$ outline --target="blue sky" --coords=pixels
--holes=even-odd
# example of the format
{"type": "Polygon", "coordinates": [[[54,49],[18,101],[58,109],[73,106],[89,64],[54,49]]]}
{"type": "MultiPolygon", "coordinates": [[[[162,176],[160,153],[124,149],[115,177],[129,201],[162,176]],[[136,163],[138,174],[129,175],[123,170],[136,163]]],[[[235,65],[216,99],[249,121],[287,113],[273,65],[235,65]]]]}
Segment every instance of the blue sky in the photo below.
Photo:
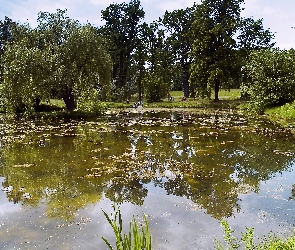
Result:
{"type": "MultiPolygon", "coordinates": [[[[35,26],[38,12],[41,11],[55,12],[57,8],[62,9],[68,9],[68,17],[79,20],[82,24],[88,21],[93,24],[99,26],[102,24],[101,17],[101,10],[103,10],[112,3],[130,2],[128,0],[47,0],[0,0],[0,18],[2,21],[6,15],[15,21],[28,22],[33,26],[35,26]]],[[[276,46],[284,49],[295,48],[295,29],[290,28],[295,25],[295,0],[245,0],[243,16],[248,17],[252,16],[254,19],[263,18],[264,28],[270,28],[271,31],[276,33],[276,46]]],[[[141,0],[141,4],[146,14],[145,22],[151,22],[156,20],[164,14],[165,10],[172,11],[176,9],[184,8],[192,6],[194,2],[198,3],[202,0],[141,0]]]]}

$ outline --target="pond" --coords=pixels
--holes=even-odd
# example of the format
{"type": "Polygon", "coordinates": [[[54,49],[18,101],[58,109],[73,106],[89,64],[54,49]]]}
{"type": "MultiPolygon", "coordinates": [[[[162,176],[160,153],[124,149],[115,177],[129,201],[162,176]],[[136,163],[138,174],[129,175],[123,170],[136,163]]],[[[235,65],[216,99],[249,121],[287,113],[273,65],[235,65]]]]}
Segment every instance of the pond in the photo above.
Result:
{"type": "Polygon", "coordinates": [[[254,227],[256,237],[262,237],[271,231],[289,235],[295,224],[295,180],[294,176],[295,162],[295,138],[291,133],[262,120],[229,112],[207,113],[172,111],[129,112],[106,115],[93,121],[73,120],[48,123],[40,121],[19,121],[9,122],[3,119],[0,125],[0,179],[2,186],[0,193],[0,249],[108,249],[100,237],[103,236],[113,243],[115,239],[111,228],[103,214],[102,209],[109,214],[113,211],[112,204],[120,207],[123,218],[124,229],[129,230],[128,224],[134,215],[139,222],[143,219],[143,212],[147,215],[151,231],[154,249],[213,249],[215,239],[221,239],[223,234],[220,222],[225,218],[238,236],[245,231],[245,227],[254,227]]]}

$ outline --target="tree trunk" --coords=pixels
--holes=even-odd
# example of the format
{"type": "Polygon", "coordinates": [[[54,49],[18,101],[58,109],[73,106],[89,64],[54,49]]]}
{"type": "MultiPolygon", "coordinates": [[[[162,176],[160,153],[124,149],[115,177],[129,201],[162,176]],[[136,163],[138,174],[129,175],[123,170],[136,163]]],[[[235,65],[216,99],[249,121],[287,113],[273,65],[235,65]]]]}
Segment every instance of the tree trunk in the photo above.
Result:
{"type": "Polygon", "coordinates": [[[183,85],[184,97],[188,98],[189,96],[189,86],[188,77],[187,75],[183,75],[183,77],[182,81],[183,85]]]}
{"type": "Polygon", "coordinates": [[[182,69],[182,83],[183,85],[184,97],[188,98],[189,96],[189,67],[187,63],[185,63],[185,58],[183,58],[181,63],[182,69]]]}
{"type": "Polygon", "coordinates": [[[66,107],[68,111],[73,111],[76,107],[75,97],[74,96],[72,92],[72,88],[68,89],[62,97],[65,103],[66,107]]]}
{"type": "Polygon", "coordinates": [[[140,103],[142,100],[142,94],[143,90],[142,85],[143,73],[143,69],[140,69],[139,72],[138,87],[138,96],[140,103]]]}
{"type": "Polygon", "coordinates": [[[39,111],[40,108],[40,104],[41,100],[38,96],[35,100],[34,108],[35,112],[39,111]]]}
{"type": "Polygon", "coordinates": [[[220,80],[216,80],[215,82],[214,91],[215,96],[214,101],[219,101],[219,94],[220,84],[220,80]]]}

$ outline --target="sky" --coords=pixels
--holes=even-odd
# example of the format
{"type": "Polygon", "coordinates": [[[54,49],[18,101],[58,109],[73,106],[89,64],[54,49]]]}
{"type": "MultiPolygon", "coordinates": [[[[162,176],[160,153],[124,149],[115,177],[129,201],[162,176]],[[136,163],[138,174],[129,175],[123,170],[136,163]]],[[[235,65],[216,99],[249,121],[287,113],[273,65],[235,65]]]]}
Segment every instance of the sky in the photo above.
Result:
{"type": "MultiPolygon", "coordinates": [[[[79,20],[82,24],[88,22],[96,26],[100,26],[104,23],[101,19],[101,11],[113,3],[129,2],[129,0],[0,0],[0,20],[4,20],[6,15],[14,21],[26,22],[30,23],[32,27],[36,27],[38,11],[49,12],[54,12],[58,9],[67,9],[69,18],[79,20]]],[[[295,26],[295,0],[245,0],[243,6],[242,16],[247,17],[252,17],[256,20],[257,19],[263,18],[263,24],[265,29],[270,29],[275,35],[276,47],[283,49],[295,48],[295,29],[291,28],[295,26]]],[[[165,11],[171,11],[193,6],[194,2],[198,4],[202,0],[141,0],[141,5],[145,13],[145,21],[149,23],[156,20],[164,15],[165,11]]]]}

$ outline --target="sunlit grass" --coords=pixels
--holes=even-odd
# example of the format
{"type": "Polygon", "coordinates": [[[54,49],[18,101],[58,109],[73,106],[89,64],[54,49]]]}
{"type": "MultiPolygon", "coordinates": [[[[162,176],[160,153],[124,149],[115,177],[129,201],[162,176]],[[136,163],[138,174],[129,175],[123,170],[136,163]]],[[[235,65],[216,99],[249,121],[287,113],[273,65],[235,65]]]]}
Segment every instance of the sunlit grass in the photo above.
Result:
{"type": "Polygon", "coordinates": [[[49,104],[50,105],[56,106],[60,108],[65,108],[66,106],[63,100],[57,99],[50,99],[49,104]]]}
{"type": "Polygon", "coordinates": [[[284,126],[295,126],[295,100],[294,102],[285,104],[285,105],[277,107],[270,108],[266,110],[265,111],[266,116],[267,115],[269,119],[280,124],[284,126]]]}
{"type": "MultiPolygon", "coordinates": [[[[230,89],[229,91],[222,89],[219,92],[219,99],[222,100],[236,100],[240,98],[241,96],[241,90],[239,89],[230,89]]],[[[175,97],[173,98],[177,101],[181,101],[181,100],[183,96],[183,91],[170,91],[170,96],[175,97]]],[[[212,92],[211,95],[212,97],[214,94],[214,92],[212,92]]]]}

